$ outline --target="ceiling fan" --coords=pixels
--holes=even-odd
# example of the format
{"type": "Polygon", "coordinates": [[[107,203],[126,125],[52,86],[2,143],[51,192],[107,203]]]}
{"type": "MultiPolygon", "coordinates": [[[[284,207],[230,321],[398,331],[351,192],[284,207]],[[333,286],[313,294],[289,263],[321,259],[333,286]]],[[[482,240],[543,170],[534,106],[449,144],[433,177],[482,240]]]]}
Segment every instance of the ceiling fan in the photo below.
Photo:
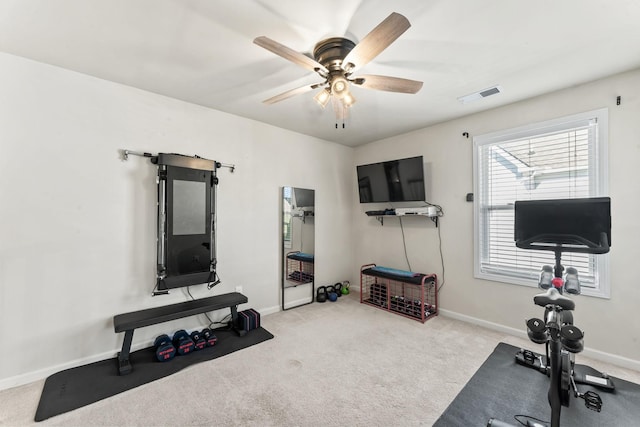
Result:
{"type": "Polygon", "coordinates": [[[414,94],[422,88],[423,82],[396,77],[377,75],[363,75],[352,77],[353,73],[368,63],[390,45],[411,26],[406,17],[394,11],[357,44],[350,40],[342,37],[328,38],[317,43],[313,51],[313,59],[292,49],[264,36],[255,38],[254,43],[294,63],[317,73],[324,80],[315,84],[302,86],[282,93],[263,101],[267,104],[273,104],[297,95],[322,88],[313,98],[324,108],[331,98],[337,120],[343,119],[347,108],[355,103],[355,99],[350,90],[350,84],[369,89],[414,94]]]}

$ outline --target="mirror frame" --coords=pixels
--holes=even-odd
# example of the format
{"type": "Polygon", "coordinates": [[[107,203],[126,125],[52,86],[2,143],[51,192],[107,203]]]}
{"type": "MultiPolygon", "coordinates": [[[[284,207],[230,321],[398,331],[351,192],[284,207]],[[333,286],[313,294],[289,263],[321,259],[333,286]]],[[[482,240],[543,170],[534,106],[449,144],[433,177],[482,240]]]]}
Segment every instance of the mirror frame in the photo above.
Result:
{"type": "MultiPolygon", "coordinates": [[[[281,269],[282,273],[281,282],[281,307],[282,311],[314,303],[315,283],[314,278],[315,258],[315,189],[306,189],[290,186],[281,187],[280,195],[281,213],[280,219],[282,228],[281,239],[281,258],[281,269]],[[287,307],[285,295],[289,289],[298,289],[307,285],[310,289],[310,301],[287,307]],[[294,242],[295,237],[294,230],[297,221],[299,221],[299,240],[294,242]],[[313,232],[312,238],[309,243],[309,229],[313,232]],[[299,246],[300,250],[295,250],[292,245],[299,246]]],[[[301,290],[299,294],[306,299],[301,290]]]]}

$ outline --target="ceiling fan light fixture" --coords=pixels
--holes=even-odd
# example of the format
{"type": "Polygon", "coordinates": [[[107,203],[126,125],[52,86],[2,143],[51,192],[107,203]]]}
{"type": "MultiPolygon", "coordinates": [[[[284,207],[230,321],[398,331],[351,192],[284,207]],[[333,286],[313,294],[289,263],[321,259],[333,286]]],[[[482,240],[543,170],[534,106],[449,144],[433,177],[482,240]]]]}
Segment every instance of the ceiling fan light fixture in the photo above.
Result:
{"type": "Polygon", "coordinates": [[[351,92],[349,92],[345,94],[341,100],[342,102],[345,107],[351,107],[356,101],[355,97],[353,96],[351,92]]]}
{"type": "Polygon", "coordinates": [[[328,89],[323,89],[323,90],[319,92],[314,96],[314,100],[323,108],[325,108],[325,107],[329,101],[331,96],[331,94],[328,89]]]}
{"type": "Polygon", "coordinates": [[[349,88],[348,81],[343,76],[339,76],[333,78],[331,82],[331,94],[335,96],[341,100],[345,95],[349,93],[349,88]]]}

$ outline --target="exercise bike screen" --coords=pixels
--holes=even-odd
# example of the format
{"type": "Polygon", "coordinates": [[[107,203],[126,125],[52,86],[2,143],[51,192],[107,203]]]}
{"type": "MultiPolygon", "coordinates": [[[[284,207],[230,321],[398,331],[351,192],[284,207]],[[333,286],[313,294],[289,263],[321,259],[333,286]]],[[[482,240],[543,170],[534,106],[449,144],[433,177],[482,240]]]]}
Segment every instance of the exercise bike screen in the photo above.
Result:
{"type": "Polygon", "coordinates": [[[515,230],[514,237],[516,242],[524,242],[532,239],[539,243],[579,244],[566,236],[577,236],[598,245],[601,243],[601,233],[606,233],[609,246],[611,245],[611,231],[610,198],[606,197],[591,198],[547,200],[515,201],[515,230]],[[540,240],[535,237],[543,235],[547,236],[540,240]]]}

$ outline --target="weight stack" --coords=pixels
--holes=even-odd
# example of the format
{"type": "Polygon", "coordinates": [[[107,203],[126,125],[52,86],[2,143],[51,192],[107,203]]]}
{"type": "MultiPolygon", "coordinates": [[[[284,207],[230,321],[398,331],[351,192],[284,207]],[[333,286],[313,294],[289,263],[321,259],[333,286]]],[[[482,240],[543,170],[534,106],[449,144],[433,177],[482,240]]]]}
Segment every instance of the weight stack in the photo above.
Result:
{"type": "Polygon", "coordinates": [[[237,327],[241,330],[248,331],[259,328],[260,326],[260,313],[253,309],[249,309],[238,312],[238,323],[237,327]]]}

